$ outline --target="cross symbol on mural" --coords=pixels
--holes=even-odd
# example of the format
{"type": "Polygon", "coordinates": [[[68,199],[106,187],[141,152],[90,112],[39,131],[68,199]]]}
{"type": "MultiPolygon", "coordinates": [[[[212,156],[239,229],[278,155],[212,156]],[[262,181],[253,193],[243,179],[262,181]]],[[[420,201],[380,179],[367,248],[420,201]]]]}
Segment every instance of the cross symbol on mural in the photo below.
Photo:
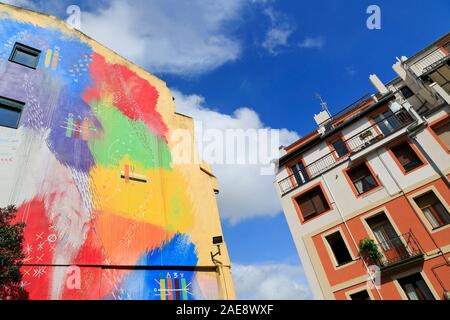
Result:
{"type": "Polygon", "coordinates": [[[125,165],[123,171],[121,171],[121,178],[125,180],[125,183],[129,183],[127,182],[132,181],[143,183],[147,183],[147,177],[143,175],[135,173],[134,171],[134,167],[129,165],[125,165]]]}
{"type": "Polygon", "coordinates": [[[28,256],[32,251],[33,249],[31,245],[29,244],[27,244],[25,248],[25,252],[28,256]]]}
{"type": "Polygon", "coordinates": [[[46,267],[39,267],[41,266],[37,267],[37,268],[33,270],[33,277],[35,277],[39,279],[40,279],[40,277],[46,274],[46,267]]]}
{"type": "Polygon", "coordinates": [[[27,269],[24,269],[23,271],[23,275],[26,276],[30,276],[30,274],[31,268],[27,269]]]}

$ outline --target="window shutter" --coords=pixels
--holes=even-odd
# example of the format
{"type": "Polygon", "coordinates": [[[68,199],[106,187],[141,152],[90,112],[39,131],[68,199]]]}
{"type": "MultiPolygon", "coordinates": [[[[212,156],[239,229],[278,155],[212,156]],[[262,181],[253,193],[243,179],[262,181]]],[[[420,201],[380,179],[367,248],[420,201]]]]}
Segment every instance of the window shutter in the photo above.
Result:
{"type": "Polygon", "coordinates": [[[450,149],[450,120],[448,120],[443,124],[441,124],[437,126],[434,128],[433,129],[438,136],[439,138],[444,144],[447,148],[449,151],[450,149]]]}
{"type": "Polygon", "coordinates": [[[307,218],[315,214],[316,212],[314,205],[311,199],[309,198],[307,199],[306,199],[299,201],[299,205],[303,218],[307,218]]]}
{"type": "Polygon", "coordinates": [[[312,201],[318,213],[319,212],[323,212],[328,210],[328,206],[322,194],[318,192],[317,192],[313,195],[312,200],[312,201]]]}

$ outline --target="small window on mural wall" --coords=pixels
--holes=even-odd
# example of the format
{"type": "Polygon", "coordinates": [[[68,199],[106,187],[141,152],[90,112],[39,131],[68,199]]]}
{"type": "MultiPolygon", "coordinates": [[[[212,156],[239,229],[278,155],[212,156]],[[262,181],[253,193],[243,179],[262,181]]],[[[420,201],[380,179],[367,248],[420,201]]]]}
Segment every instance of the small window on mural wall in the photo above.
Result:
{"type": "Polygon", "coordinates": [[[21,115],[24,105],[24,103],[12,100],[6,98],[0,97],[0,126],[5,127],[17,129],[18,128],[21,115]]]}
{"type": "Polygon", "coordinates": [[[36,69],[36,68],[38,64],[41,51],[27,46],[19,43],[16,43],[13,49],[11,56],[9,60],[18,64],[29,67],[30,68],[36,69]]]}

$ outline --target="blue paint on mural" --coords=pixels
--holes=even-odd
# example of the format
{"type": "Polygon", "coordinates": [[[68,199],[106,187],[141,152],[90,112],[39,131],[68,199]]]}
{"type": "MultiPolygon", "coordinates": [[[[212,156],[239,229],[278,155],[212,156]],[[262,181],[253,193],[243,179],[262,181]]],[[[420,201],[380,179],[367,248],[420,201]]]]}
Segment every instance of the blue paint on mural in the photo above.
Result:
{"type": "MultiPolygon", "coordinates": [[[[133,270],[122,279],[122,283],[113,294],[107,296],[105,299],[158,300],[190,300],[199,299],[198,293],[195,297],[193,291],[195,279],[195,271],[167,270],[133,270]],[[165,295],[164,299],[160,296],[165,295]]],[[[135,265],[142,266],[197,266],[198,258],[194,245],[186,235],[177,234],[172,240],[160,248],[144,254],[135,265]]]]}
{"type": "Polygon", "coordinates": [[[3,61],[0,74],[8,74],[10,81],[7,87],[0,88],[0,95],[7,95],[12,98],[25,102],[26,106],[21,117],[20,126],[38,130],[50,130],[47,142],[50,149],[61,163],[74,169],[88,173],[94,164],[93,158],[89,149],[87,140],[95,138],[101,130],[101,126],[93,114],[90,107],[82,100],[82,93],[91,85],[92,81],[89,70],[93,51],[91,47],[77,38],[69,36],[55,29],[47,29],[27,23],[23,23],[3,18],[0,22],[0,53],[0,57],[3,61]],[[41,50],[40,58],[37,71],[23,66],[7,62],[16,42],[41,50]],[[83,129],[89,132],[84,134],[83,129]]]}

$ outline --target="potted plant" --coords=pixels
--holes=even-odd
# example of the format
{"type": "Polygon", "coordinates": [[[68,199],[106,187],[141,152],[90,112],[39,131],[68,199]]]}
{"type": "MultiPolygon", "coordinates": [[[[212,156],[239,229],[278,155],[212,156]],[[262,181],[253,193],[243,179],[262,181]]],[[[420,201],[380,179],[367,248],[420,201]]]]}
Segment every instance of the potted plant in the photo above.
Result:
{"type": "Polygon", "coordinates": [[[373,240],[369,238],[365,238],[359,241],[359,250],[361,255],[370,262],[376,264],[380,261],[383,256],[374,240],[373,240]]]}

